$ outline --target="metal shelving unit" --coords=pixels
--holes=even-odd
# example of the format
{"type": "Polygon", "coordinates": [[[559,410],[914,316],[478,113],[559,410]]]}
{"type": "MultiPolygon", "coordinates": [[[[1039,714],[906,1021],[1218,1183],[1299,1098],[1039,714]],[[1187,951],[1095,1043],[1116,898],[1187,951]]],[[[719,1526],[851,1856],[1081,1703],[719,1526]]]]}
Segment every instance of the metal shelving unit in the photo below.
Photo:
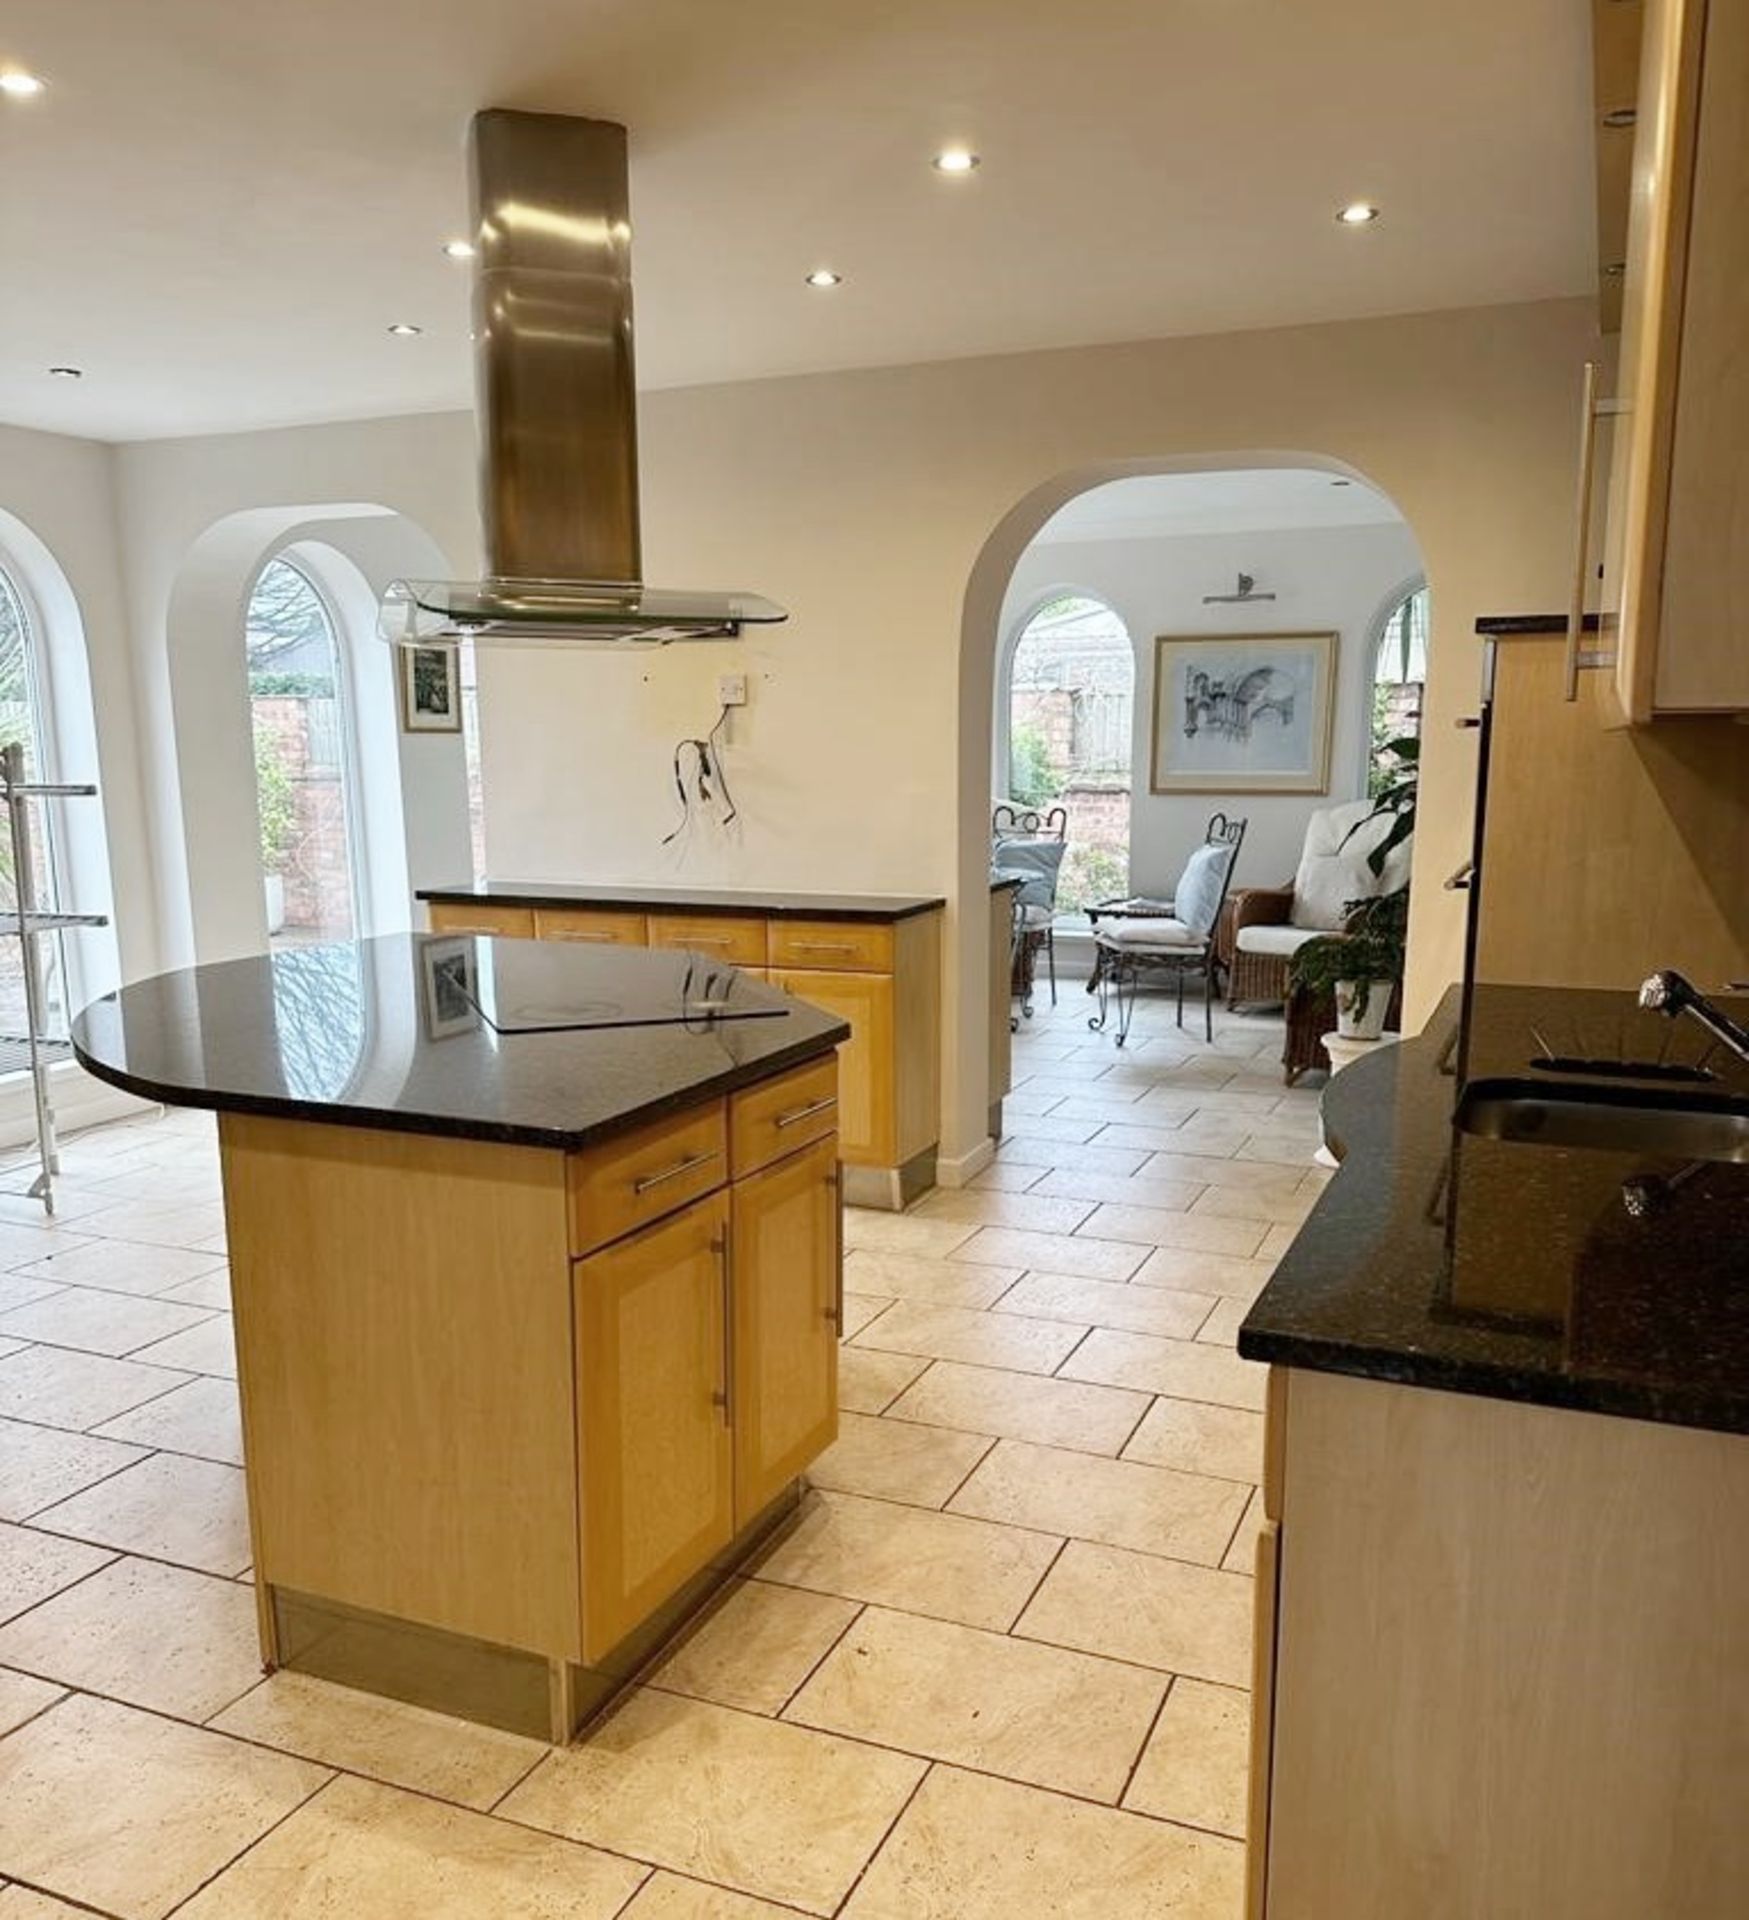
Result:
{"type": "Polygon", "coordinates": [[[96,784],[33,782],[25,777],[24,748],[16,742],[0,751],[0,789],[5,801],[16,905],[0,912],[0,932],[20,941],[26,1032],[22,1035],[0,1035],[0,1071],[28,1070],[32,1082],[39,1172],[29,1189],[30,1196],[41,1200],[49,1216],[54,1214],[54,1178],[60,1172],[49,1071],[56,1063],[73,1058],[70,1043],[45,1031],[45,987],[40,943],[44,936],[58,936],[68,929],[108,925],[107,916],[64,911],[53,898],[39,904],[39,874],[46,876],[52,893],[53,865],[38,859],[33,832],[33,802],[49,799],[96,798],[96,784]]]}

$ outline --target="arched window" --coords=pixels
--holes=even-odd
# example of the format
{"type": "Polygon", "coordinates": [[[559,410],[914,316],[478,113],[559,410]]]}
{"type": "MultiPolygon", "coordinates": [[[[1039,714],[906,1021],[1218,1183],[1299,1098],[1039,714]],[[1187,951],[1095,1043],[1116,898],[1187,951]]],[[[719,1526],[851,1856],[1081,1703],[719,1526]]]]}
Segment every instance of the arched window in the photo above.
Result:
{"type": "Polygon", "coordinates": [[[277,942],[349,938],[359,922],[348,718],[335,617],[323,595],[307,574],[283,555],[270,560],[258,575],[246,608],[245,635],[269,934],[277,942]]]}
{"type": "Polygon", "coordinates": [[[1067,913],[1128,890],[1135,663],[1128,631],[1110,606],[1086,596],[1066,594],[1039,605],[1022,628],[1010,655],[1006,689],[1007,794],[1001,796],[1028,807],[1062,805],[1068,812],[1068,846],[1058,883],[1057,909],[1067,913]]]}
{"type": "MultiPolygon", "coordinates": [[[[42,780],[50,773],[52,756],[45,751],[48,729],[43,708],[36,634],[23,592],[6,569],[0,566],[0,746],[23,745],[26,777],[42,780]]],[[[21,942],[9,937],[0,940],[0,1072],[14,1071],[25,1062],[17,1045],[27,1031],[21,942]]],[[[50,869],[39,877],[34,901],[20,901],[9,836],[0,822],[0,906],[12,911],[58,899],[54,823],[47,807],[39,807],[33,817],[38,829],[35,853],[50,869]]],[[[41,941],[38,950],[45,965],[46,1029],[52,1037],[64,1036],[68,1010],[58,940],[41,941]]]]}
{"type": "Polygon", "coordinates": [[[1429,594],[1425,583],[1408,590],[1392,603],[1380,626],[1373,660],[1367,778],[1369,795],[1376,794],[1385,777],[1389,762],[1384,750],[1390,741],[1405,737],[1419,738],[1425,692],[1429,622],[1429,594]]]}

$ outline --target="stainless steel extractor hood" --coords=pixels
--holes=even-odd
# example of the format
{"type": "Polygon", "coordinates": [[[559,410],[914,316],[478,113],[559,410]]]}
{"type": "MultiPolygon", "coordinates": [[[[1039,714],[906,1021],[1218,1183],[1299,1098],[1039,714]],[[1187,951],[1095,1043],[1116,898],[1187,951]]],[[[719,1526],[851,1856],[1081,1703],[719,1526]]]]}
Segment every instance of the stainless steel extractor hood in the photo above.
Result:
{"type": "Polygon", "coordinates": [[[476,582],[395,581],[384,596],[381,636],[397,645],[446,645],[467,637],[486,642],[590,644],[732,638],[746,625],[782,622],[785,610],[753,594],[650,589],[642,582],[625,128],[605,121],[492,108],[474,116],[468,145],[476,257],[472,299],[486,579],[476,582]]]}

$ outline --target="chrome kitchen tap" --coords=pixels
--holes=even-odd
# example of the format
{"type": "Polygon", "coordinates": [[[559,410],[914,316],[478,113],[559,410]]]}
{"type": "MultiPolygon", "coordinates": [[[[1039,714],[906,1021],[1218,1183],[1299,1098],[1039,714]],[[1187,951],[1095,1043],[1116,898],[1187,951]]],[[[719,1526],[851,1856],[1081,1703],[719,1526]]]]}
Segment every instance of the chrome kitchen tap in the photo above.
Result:
{"type": "Polygon", "coordinates": [[[1650,975],[1641,985],[1638,997],[1641,1008],[1662,1012],[1673,1019],[1686,1012],[1699,1022],[1717,1042],[1726,1045],[1742,1060],[1749,1063],[1749,1031],[1713,1004],[1683,975],[1672,970],[1661,970],[1650,975]]]}

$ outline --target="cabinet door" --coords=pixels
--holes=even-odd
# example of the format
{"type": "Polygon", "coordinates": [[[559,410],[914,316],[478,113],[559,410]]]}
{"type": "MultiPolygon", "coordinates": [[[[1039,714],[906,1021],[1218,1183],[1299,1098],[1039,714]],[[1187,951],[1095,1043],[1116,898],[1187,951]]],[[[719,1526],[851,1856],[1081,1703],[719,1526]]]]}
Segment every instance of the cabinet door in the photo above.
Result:
{"type": "Polygon", "coordinates": [[[485,902],[429,902],[428,907],[428,923],[432,933],[463,933],[504,937],[531,938],[534,932],[534,915],[530,909],[496,905],[485,902]]]}
{"type": "Polygon", "coordinates": [[[642,947],[647,944],[646,916],[641,912],[602,909],[542,908],[534,913],[535,936],[545,940],[566,940],[584,943],[642,947]]]}
{"type": "Polygon", "coordinates": [[[894,981],[887,975],[773,969],[772,984],[850,1022],[851,1038],[839,1048],[839,1154],[847,1164],[886,1167],[897,1165],[894,1005],[894,981]]]}
{"type": "Polygon", "coordinates": [[[841,1316],[841,1245],[836,1141],[829,1137],[737,1183],[732,1191],[733,1359],[732,1415],[735,1467],[735,1525],[748,1523],[836,1437],[838,1335],[841,1316]]]}
{"type": "Polygon", "coordinates": [[[575,1264],[582,1511],[582,1571],[585,1656],[602,1656],[694,1574],[732,1537],[732,1455],[729,1429],[726,1326],[728,1201],[720,1192],[643,1232],[575,1264]]]}

